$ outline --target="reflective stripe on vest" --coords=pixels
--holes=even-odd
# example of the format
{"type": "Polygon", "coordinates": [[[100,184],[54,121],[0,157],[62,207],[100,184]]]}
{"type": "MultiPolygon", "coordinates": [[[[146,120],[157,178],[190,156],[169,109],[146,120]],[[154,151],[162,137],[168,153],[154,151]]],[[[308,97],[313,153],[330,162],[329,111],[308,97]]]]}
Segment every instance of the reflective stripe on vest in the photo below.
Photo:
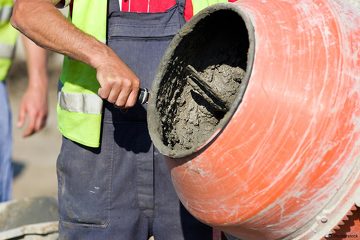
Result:
{"type": "MultiPolygon", "coordinates": [[[[65,56],[64,61],[63,70],[60,77],[60,80],[63,86],[59,95],[57,111],[58,115],[58,126],[61,133],[66,137],[85,146],[92,147],[99,147],[100,142],[101,122],[103,101],[97,94],[99,84],[96,78],[96,70],[85,64],[65,56]]],[[[77,0],[73,2],[72,23],[81,30],[93,36],[98,40],[105,44],[106,40],[107,1],[91,0],[77,0]]]]}
{"type": "Polygon", "coordinates": [[[11,45],[0,43],[0,58],[5,58],[9,59],[13,57],[14,51],[14,45],[11,45]]]}
{"type": "Polygon", "coordinates": [[[74,112],[90,114],[101,114],[102,112],[103,101],[98,95],[94,94],[71,93],[67,93],[60,91],[58,95],[58,103],[61,108],[62,109],[67,111],[74,112]]]}
{"type": "Polygon", "coordinates": [[[4,22],[9,21],[9,20],[11,16],[13,7],[11,6],[3,6],[0,10],[0,22],[4,22]]]}
{"type": "Polygon", "coordinates": [[[13,5],[13,0],[0,0],[0,81],[2,81],[6,78],[7,74],[12,62],[13,54],[14,56],[15,45],[17,37],[17,31],[11,26],[10,22],[10,18],[12,13],[13,5]]]}

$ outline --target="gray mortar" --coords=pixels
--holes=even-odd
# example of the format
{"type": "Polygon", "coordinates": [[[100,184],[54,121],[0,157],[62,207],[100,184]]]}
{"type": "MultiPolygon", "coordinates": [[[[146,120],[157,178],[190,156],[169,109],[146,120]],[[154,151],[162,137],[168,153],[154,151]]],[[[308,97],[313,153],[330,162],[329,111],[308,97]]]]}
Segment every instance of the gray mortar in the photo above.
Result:
{"type": "MultiPolygon", "coordinates": [[[[212,134],[215,128],[224,116],[224,113],[218,112],[195,91],[189,84],[185,84],[181,94],[177,99],[169,104],[159,106],[160,113],[163,117],[161,121],[163,128],[163,142],[169,147],[174,150],[179,150],[184,149],[189,150],[196,146],[206,142],[212,134]],[[167,114],[173,109],[177,109],[174,114],[167,114]]],[[[206,81],[215,93],[223,99],[229,109],[235,98],[241,83],[241,79],[245,76],[245,71],[239,67],[232,67],[226,64],[212,65],[206,68],[201,75],[203,80],[206,81]]],[[[162,103],[167,96],[158,96],[158,101],[162,103]]],[[[189,76],[185,74],[184,78],[186,83],[189,76]]]]}
{"type": "Polygon", "coordinates": [[[162,154],[173,157],[184,157],[194,152],[200,147],[207,143],[216,130],[224,127],[236,109],[241,100],[246,88],[251,70],[254,46],[252,26],[235,5],[231,4],[216,4],[194,17],[179,33],[173,40],[165,54],[152,88],[153,97],[149,100],[148,115],[149,131],[154,144],[162,154]],[[228,112],[222,112],[217,110],[208,102],[188,83],[189,73],[186,69],[186,65],[191,65],[211,89],[226,105],[228,112]]]}

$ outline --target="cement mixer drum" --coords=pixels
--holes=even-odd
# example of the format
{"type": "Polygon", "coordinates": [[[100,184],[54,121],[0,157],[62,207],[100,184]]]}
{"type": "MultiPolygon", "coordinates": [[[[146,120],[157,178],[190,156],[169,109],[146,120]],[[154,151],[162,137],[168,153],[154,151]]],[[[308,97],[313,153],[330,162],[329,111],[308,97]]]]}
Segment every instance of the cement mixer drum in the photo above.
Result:
{"type": "Polygon", "coordinates": [[[182,203],[198,219],[242,239],[319,239],[343,231],[360,235],[359,210],[354,206],[360,202],[360,17],[346,1],[324,0],[278,0],[242,0],[235,3],[213,5],[195,16],[175,37],[166,52],[154,83],[148,109],[148,120],[151,137],[157,148],[166,156],[175,188],[182,203]],[[348,224],[345,231],[340,226],[348,224]],[[348,215],[353,215],[348,223],[348,215]]]}

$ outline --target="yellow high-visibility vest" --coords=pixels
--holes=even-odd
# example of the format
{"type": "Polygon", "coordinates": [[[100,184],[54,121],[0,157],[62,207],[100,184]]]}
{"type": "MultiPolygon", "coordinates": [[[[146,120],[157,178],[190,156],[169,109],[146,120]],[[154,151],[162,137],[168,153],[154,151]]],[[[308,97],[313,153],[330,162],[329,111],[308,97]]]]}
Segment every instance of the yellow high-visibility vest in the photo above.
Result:
{"type": "Polygon", "coordinates": [[[10,18],[12,13],[13,5],[13,0],[0,0],[0,81],[5,80],[12,62],[17,36],[18,34],[16,30],[11,26],[10,22],[10,18]]]}

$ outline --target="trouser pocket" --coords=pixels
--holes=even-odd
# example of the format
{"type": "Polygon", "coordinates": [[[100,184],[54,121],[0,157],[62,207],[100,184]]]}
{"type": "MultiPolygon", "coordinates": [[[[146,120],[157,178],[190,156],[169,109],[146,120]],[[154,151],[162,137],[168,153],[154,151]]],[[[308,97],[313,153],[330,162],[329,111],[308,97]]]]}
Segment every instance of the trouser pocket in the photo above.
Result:
{"type": "Polygon", "coordinates": [[[112,153],[113,144],[103,142],[100,149],[88,148],[64,138],[61,150],[57,163],[57,167],[59,190],[58,194],[59,202],[59,210],[60,220],[62,224],[76,224],[95,227],[106,227],[109,221],[112,169],[113,164],[112,153]]]}

